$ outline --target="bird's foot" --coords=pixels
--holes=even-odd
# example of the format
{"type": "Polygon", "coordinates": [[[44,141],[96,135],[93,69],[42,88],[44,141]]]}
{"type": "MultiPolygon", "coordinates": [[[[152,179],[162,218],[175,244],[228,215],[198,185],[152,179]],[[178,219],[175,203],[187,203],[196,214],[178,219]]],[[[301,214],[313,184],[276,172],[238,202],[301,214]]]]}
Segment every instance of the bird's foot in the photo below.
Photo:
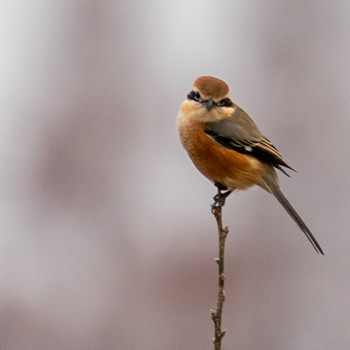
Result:
{"type": "Polygon", "coordinates": [[[232,192],[231,190],[222,191],[222,190],[218,188],[218,193],[213,197],[214,203],[213,202],[212,207],[213,209],[218,208],[224,207],[226,199],[232,192]]]}

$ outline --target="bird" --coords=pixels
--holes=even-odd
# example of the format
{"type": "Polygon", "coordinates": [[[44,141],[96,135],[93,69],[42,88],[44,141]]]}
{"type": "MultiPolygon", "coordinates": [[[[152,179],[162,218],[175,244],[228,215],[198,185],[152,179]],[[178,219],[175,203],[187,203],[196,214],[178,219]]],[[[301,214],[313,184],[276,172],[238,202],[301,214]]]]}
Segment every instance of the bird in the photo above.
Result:
{"type": "Polygon", "coordinates": [[[224,198],[235,190],[245,190],[256,185],[273,195],[296,223],[318,253],[324,255],[323,250],[307,226],[293,207],[283,193],[277,176],[276,169],[289,176],[285,169],[296,171],[285,162],[278,150],[269,139],[264,136],[255,123],[247,113],[231,100],[229,93],[229,87],[226,82],[218,78],[210,76],[200,76],[195,80],[191,90],[181,105],[176,120],[177,128],[181,143],[197,169],[207,178],[217,186],[218,190],[225,191],[224,198]]]}

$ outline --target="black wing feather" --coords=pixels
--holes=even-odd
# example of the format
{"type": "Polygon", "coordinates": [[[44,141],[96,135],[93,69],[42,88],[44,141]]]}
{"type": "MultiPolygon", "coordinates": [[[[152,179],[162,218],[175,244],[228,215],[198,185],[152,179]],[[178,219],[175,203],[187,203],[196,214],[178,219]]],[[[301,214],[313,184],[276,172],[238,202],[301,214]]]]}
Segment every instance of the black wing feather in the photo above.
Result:
{"type": "Polygon", "coordinates": [[[248,154],[255,157],[260,160],[271,164],[286,175],[289,176],[289,175],[282,167],[282,166],[295,171],[294,169],[285,162],[277,149],[267,138],[263,138],[259,140],[250,140],[244,139],[236,140],[220,135],[209,129],[206,129],[205,132],[213,139],[221,145],[225,147],[236,151],[244,154],[248,154]]]}

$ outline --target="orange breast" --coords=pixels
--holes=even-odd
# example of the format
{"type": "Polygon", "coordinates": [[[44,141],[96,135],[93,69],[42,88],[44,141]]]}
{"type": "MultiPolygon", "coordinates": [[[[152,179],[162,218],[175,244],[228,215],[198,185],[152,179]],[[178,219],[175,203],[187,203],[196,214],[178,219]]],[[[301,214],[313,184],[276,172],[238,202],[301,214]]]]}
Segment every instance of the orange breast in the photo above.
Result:
{"type": "Polygon", "coordinates": [[[232,190],[234,189],[243,190],[255,184],[262,186],[261,174],[265,171],[260,161],[253,157],[226,148],[220,145],[204,132],[204,124],[194,122],[190,122],[180,126],[179,131],[181,142],[198,170],[205,176],[212,181],[217,182],[227,187],[232,190]]]}

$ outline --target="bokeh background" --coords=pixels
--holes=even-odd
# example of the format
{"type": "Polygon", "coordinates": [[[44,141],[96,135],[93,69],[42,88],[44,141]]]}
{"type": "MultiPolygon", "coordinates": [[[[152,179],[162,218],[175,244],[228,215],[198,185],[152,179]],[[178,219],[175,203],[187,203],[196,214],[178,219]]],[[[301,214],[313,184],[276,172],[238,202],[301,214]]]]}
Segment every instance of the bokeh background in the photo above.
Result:
{"type": "Polygon", "coordinates": [[[294,223],[271,196],[259,189],[232,195],[225,206],[224,221],[231,229],[227,242],[226,286],[223,325],[228,331],[223,341],[223,349],[350,349],[350,206],[349,202],[350,8],[350,1],[262,1],[258,0],[214,1],[99,1],[95,0],[57,1],[5,1],[0,4],[0,139],[1,147],[0,206],[0,346],[1,350],[212,349],[213,327],[208,309],[215,307],[217,268],[213,260],[217,253],[216,224],[209,210],[215,188],[195,170],[179,142],[174,122],[180,105],[198,75],[214,75],[227,81],[231,88],[231,97],[253,117],[266,136],[274,142],[289,163],[299,171],[291,179],[281,176],[281,183],[287,196],[308,224],[324,249],[326,256],[317,255],[294,223]]]}

